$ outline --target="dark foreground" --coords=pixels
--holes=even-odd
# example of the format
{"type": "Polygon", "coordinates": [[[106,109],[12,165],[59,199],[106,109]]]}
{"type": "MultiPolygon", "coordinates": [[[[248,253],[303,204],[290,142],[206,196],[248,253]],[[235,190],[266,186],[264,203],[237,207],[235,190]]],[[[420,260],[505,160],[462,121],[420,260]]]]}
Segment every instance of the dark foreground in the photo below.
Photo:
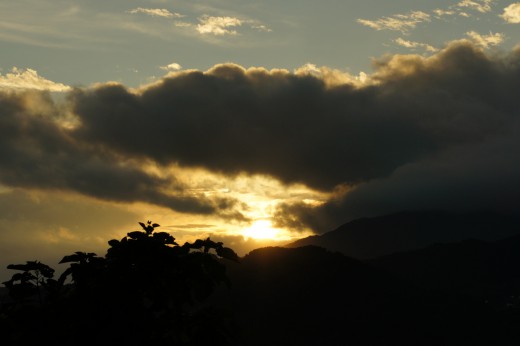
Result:
{"type": "MultiPolygon", "coordinates": [[[[101,285],[99,280],[90,281],[87,292],[75,291],[72,284],[63,286],[69,295],[42,305],[25,302],[23,306],[3,305],[0,325],[3,345],[40,344],[189,345],[367,345],[520,345],[520,237],[495,242],[473,241],[434,245],[420,250],[399,253],[367,261],[361,261],[314,246],[295,248],[264,248],[253,251],[238,263],[201,251],[192,243],[190,250],[197,250],[191,258],[184,247],[176,247],[175,258],[165,257],[148,268],[148,260],[157,249],[125,268],[119,256],[115,273],[123,275],[107,286],[101,285]],[[223,263],[231,286],[226,286],[222,275],[223,263]],[[135,263],[148,269],[141,271],[135,270],[135,263]],[[176,272],[167,263],[177,263],[176,272]],[[178,274],[183,280],[168,280],[178,274]],[[121,274],[129,269],[132,275],[121,274]],[[177,290],[172,301],[172,290],[177,290]],[[182,297],[182,305],[176,305],[182,297]]],[[[151,233],[134,243],[150,246],[151,233]]],[[[93,277],[81,272],[77,279],[93,277]]],[[[103,265],[116,255],[100,260],[103,265]]]]}
{"type": "Polygon", "coordinates": [[[518,345],[520,341],[519,266],[520,251],[503,252],[496,265],[508,264],[499,271],[490,268],[487,261],[478,260],[479,256],[493,256],[494,245],[488,244],[491,249],[474,250],[472,257],[465,257],[472,249],[453,257],[448,252],[456,252],[457,247],[468,247],[464,242],[445,249],[441,246],[389,258],[383,258],[367,263],[354,260],[338,253],[332,253],[316,246],[291,249],[269,248],[256,250],[246,257],[241,264],[230,266],[229,271],[233,284],[232,290],[220,292],[219,301],[224,301],[235,311],[240,332],[238,345],[518,345]]]}

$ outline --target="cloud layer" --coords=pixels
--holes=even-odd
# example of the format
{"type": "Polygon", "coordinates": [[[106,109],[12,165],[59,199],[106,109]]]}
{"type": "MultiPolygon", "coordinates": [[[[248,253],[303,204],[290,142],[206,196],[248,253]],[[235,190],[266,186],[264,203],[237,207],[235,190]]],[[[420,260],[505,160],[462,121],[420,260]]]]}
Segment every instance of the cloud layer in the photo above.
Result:
{"type": "Polygon", "coordinates": [[[314,68],[301,69],[296,73],[226,64],[218,65],[205,72],[189,71],[174,72],[158,82],[136,91],[114,83],[71,91],[67,105],[58,106],[45,94],[0,94],[0,182],[8,186],[68,190],[103,199],[123,202],[144,201],[184,212],[216,214],[240,219],[240,204],[234,199],[190,193],[190,186],[173,175],[154,174],[144,168],[150,163],[165,168],[172,166],[201,168],[231,177],[242,174],[271,176],[286,184],[302,183],[314,189],[333,193],[333,197],[323,205],[303,202],[278,206],[277,225],[296,227],[311,226],[318,230],[325,230],[351,218],[413,208],[490,209],[518,211],[516,201],[520,195],[520,129],[517,95],[520,85],[520,50],[493,57],[467,41],[453,44],[429,58],[413,55],[394,55],[375,61],[375,73],[363,84],[337,71],[314,68]],[[75,116],[75,126],[63,126],[69,112],[75,116]]]}
{"type": "Polygon", "coordinates": [[[146,202],[176,210],[181,212],[207,214],[225,210],[233,205],[233,201],[224,199],[208,199],[203,196],[186,193],[186,187],[171,177],[161,177],[145,172],[142,166],[135,163],[129,158],[120,156],[109,148],[79,140],[68,130],[66,111],[55,104],[47,93],[33,92],[22,93],[0,93],[0,182],[6,186],[34,189],[46,189],[76,192],[101,199],[119,202],[146,202]]]}

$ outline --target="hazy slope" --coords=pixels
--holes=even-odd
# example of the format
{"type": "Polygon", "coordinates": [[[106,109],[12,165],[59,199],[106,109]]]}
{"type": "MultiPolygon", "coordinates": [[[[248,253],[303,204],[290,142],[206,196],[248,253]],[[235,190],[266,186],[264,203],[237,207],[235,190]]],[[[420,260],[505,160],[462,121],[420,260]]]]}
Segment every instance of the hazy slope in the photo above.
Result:
{"type": "Polygon", "coordinates": [[[462,344],[487,345],[493,340],[497,346],[497,328],[486,306],[474,303],[461,297],[454,297],[450,295],[433,295],[365,263],[316,247],[296,248],[269,248],[257,249],[246,256],[240,264],[229,264],[228,270],[232,285],[231,290],[220,290],[213,301],[234,311],[240,333],[237,345],[266,345],[458,345],[462,344]]]}
{"type": "Polygon", "coordinates": [[[460,242],[447,244],[436,244],[422,249],[394,254],[370,260],[369,263],[424,289],[451,292],[472,297],[482,302],[486,302],[496,308],[500,309],[520,305],[520,236],[513,236],[500,241],[488,242],[477,240],[468,240],[460,242]]]}
{"type": "Polygon", "coordinates": [[[302,239],[287,245],[287,247],[296,247],[310,245],[316,245],[360,259],[374,258],[396,252],[410,250],[425,247],[434,243],[459,241],[467,239],[496,240],[520,233],[520,219],[517,217],[488,212],[478,213],[463,213],[459,214],[436,211],[425,211],[423,212],[405,212],[371,218],[358,219],[345,224],[334,230],[318,236],[313,236],[302,239]]]}

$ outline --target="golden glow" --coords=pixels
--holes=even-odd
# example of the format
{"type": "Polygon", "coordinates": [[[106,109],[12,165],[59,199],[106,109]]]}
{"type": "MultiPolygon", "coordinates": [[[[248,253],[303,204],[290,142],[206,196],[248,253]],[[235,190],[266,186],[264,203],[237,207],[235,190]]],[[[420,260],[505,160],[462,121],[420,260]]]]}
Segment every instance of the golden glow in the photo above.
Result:
{"type": "MultiPolygon", "coordinates": [[[[277,206],[282,203],[288,204],[302,202],[313,207],[319,206],[331,198],[331,194],[315,191],[301,184],[285,185],[279,181],[269,176],[240,174],[232,177],[214,173],[198,168],[187,168],[174,165],[165,167],[151,161],[145,162],[126,162],[137,165],[149,174],[166,179],[171,179],[183,187],[183,195],[198,198],[227,198],[238,201],[233,210],[240,213],[246,218],[242,220],[223,219],[219,214],[203,215],[186,214],[175,212],[170,209],[144,203],[134,203],[126,208],[139,216],[138,220],[151,220],[161,224],[161,230],[171,232],[179,244],[209,237],[224,242],[226,246],[232,247],[241,256],[256,248],[267,246],[282,246],[287,243],[313,234],[312,229],[296,230],[275,227],[277,206]]],[[[172,196],[176,193],[175,186],[172,186],[172,196]]],[[[335,196],[341,191],[334,191],[335,196]]]]}
{"type": "Polygon", "coordinates": [[[279,235],[280,230],[273,228],[270,220],[258,220],[254,221],[252,225],[244,230],[243,233],[244,236],[256,239],[276,239],[279,235]]]}

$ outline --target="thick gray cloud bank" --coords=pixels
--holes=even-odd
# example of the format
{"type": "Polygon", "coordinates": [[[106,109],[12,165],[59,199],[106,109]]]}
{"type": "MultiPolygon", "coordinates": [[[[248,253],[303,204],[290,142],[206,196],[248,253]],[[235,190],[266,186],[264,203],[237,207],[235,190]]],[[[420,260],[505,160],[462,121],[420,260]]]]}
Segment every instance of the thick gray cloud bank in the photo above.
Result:
{"type": "Polygon", "coordinates": [[[318,231],[327,231],[352,218],[378,215],[405,210],[418,210],[439,209],[457,211],[469,211],[490,210],[517,214],[520,210],[520,102],[518,95],[520,84],[520,51],[516,50],[507,56],[490,57],[465,45],[455,45],[429,61],[421,59],[414,61],[396,60],[381,64],[382,84],[376,87],[374,104],[386,104],[384,112],[399,121],[404,118],[415,133],[420,133],[419,141],[410,141],[407,133],[401,128],[394,132],[395,137],[385,145],[386,141],[372,148],[381,155],[395,155],[403,160],[403,164],[394,166],[391,173],[355,184],[348,182],[348,191],[338,195],[319,208],[311,208],[303,204],[283,205],[279,207],[277,220],[280,225],[295,227],[310,225],[318,231]],[[416,156],[409,155],[406,151],[395,151],[393,142],[401,142],[405,146],[427,148],[416,156]]]}
{"type": "Polygon", "coordinates": [[[501,56],[491,56],[467,43],[454,44],[430,58],[415,56],[393,56],[377,61],[371,84],[363,85],[328,83],[334,72],[321,77],[260,69],[245,69],[231,64],[219,65],[207,72],[188,71],[175,74],[137,93],[113,84],[71,92],[70,102],[73,112],[79,117],[80,125],[72,130],[64,130],[42,117],[24,115],[21,101],[12,96],[1,96],[1,181],[7,185],[42,186],[74,190],[108,199],[127,200],[143,198],[178,210],[206,212],[233,208],[233,201],[210,201],[164,194],[162,188],[170,183],[149,175],[132,165],[116,164],[129,160],[153,160],[158,163],[204,168],[229,175],[240,173],[268,174],[286,183],[301,183],[326,192],[343,185],[344,192],[317,209],[304,205],[280,205],[277,223],[293,227],[310,225],[319,230],[324,230],[354,217],[414,208],[518,210],[517,202],[520,195],[520,133],[518,92],[520,88],[520,49],[501,56]]]}
{"type": "Polygon", "coordinates": [[[97,198],[119,202],[148,202],[182,212],[206,214],[216,212],[231,205],[234,201],[218,200],[208,200],[199,197],[183,194],[184,186],[171,179],[160,178],[146,173],[128,159],[96,143],[77,140],[67,128],[60,125],[61,116],[64,111],[55,105],[48,94],[36,92],[22,93],[0,93],[0,182],[5,185],[15,187],[72,191],[97,198]],[[175,193],[164,193],[172,188],[175,193]]]}

